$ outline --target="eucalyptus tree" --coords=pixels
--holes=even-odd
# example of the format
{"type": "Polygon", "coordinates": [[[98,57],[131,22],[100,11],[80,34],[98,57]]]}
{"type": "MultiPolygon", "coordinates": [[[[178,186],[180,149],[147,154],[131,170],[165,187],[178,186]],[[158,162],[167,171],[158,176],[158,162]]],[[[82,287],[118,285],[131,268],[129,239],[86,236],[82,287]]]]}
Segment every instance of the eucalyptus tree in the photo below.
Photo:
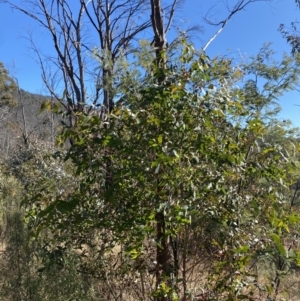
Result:
{"type": "MultiPolygon", "coordinates": [[[[109,287],[106,299],[186,300],[195,296],[221,300],[246,299],[246,292],[257,293],[256,281],[262,276],[254,271],[253,265],[262,254],[279,254],[280,258],[288,258],[281,240],[299,219],[290,209],[290,201],[288,187],[294,180],[293,156],[288,156],[277,141],[269,140],[269,127],[252,94],[236,87],[244,75],[225,60],[209,59],[204,53],[196,55],[192,47],[183,43],[181,54],[169,68],[154,61],[152,75],[148,76],[142,89],[132,92],[130,86],[123,86],[128,103],[116,106],[109,116],[109,128],[99,117],[78,112],[76,126],[65,129],[60,137],[60,142],[71,138],[74,142],[64,159],[70,160],[77,173],[50,178],[45,172],[39,173],[28,186],[24,202],[28,209],[27,217],[34,233],[49,229],[63,239],[73,239],[85,249],[90,231],[96,231],[97,256],[99,287],[109,287]],[[108,267],[114,261],[113,269],[108,267]]],[[[264,287],[270,295],[274,296],[269,282],[264,287]]],[[[45,168],[52,168],[61,162],[53,164],[50,160],[45,168]]],[[[296,253],[287,260],[298,261],[296,253]]]]}

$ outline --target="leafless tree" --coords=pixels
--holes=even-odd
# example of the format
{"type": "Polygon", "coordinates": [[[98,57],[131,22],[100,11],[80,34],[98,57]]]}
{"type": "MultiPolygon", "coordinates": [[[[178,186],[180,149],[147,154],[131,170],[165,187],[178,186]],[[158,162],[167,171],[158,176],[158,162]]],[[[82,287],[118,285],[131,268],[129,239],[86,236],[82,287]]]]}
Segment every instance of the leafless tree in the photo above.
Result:
{"type": "Polygon", "coordinates": [[[52,39],[55,52],[55,56],[48,56],[47,61],[33,42],[31,46],[37,55],[42,71],[42,78],[50,93],[58,100],[62,99],[58,92],[54,90],[50,82],[51,76],[55,75],[61,78],[64,92],[63,103],[68,111],[81,110],[88,104],[95,106],[103,103],[103,111],[109,112],[113,106],[113,80],[114,66],[119,58],[128,54],[130,44],[151,25],[147,11],[149,7],[148,0],[78,0],[74,1],[60,0],[32,0],[24,1],[22,6],[15,4],[15,1],[1,0],[0,3],[9,4],[12,8],[22,12],[36,21],[49,33],[52,39]],[[98,60],[98,69],[96,65],[95,55],[98,60]],[[92,80],[94,84],[91,89],[90,84],[92,80]],[[50,67],[45,62],[50,63],[50,67]]]}

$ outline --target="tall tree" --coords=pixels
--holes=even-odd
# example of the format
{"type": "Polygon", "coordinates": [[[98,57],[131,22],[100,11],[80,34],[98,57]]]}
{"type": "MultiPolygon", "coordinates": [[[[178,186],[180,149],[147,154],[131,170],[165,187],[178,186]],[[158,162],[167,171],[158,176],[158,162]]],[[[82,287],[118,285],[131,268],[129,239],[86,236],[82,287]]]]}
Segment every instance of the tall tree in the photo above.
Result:
{"type": "MultiPolygon", "coordinates": [[[[163,210],[159,208],[162,202],[160,196],[162,187],[160,178],[157,174],[157,185],[156,189],[157,193],[155,206],[156,210],[155,216],[156,228],[156,240],[157,244],[156,249],[156,286],[157,290],[161,288],[165,280],[171,273],[170,268],[171,264],[170,260],[171,260],[167,233],[165,215],[163,210]]],[[[155,62],[158,81],[158,84],[163,86],[165,77],[165,73],[167,70],[167,63],[166,59],[167,41],[166,36],[170,22],[165,29],[161,0],[151,0],[151,20],[154,36],[153,44],[156,55],[155,62]]],[[[164,301],[169,300],[169,296],[166,294],[159,294],[157,298],[158,301],[164,301]]],[[[177,1],[178,0],[174,0],[172,6],[170,21],[173,16],[177,1]]]]}

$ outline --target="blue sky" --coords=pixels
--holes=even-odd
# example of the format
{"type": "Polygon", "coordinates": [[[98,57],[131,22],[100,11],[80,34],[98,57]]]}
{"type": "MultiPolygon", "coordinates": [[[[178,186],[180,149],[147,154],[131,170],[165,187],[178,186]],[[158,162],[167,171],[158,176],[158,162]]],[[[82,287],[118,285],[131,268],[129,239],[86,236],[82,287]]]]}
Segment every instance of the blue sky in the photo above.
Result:
{"type": "MultiPolygon", "coordinates": [[[[294,0],[274,0],[270,2],[266,1],[257,2],[250,5],[243,11],[238,14],[230,21],[222,32],[210,46],[207,50],[208,56],[222,55],[230,53],[236,57],[242,56],[246,58],[257,53],[261,47],[265,42],[273,42],[272,47],[276,52],[279,59],[284,52],[290,52],[290,48],[277,30],[281,22],[288,25],[293,21],[300,19],[300,9],[297,8],[294,0]]],[[[0,39],[1,43],[0,52],[0,59],[10,70],[14,69],[15,75],[18,79],[21,88],[36,93],[46,93],[41,80],[40,74],[40,70],[34,59],[33,55],[29,48],[29,41],[25,38],[29,32],[33,32],[35,38],[39,47],[47,51],[52,49],[51,41],[46,36],[42,29],[33,21],[27,17],[16,11],[12,11],[9,7],[0,4],[0,39]]],[[[186,0],[177,14],[176,26],[184,26],[188,24],[193,25],[198,24],[203,26],[203,31],[197,34],[196,44],[199,48],[205,44],[215,32],[217,28],[209,26],[203,22],[202,17],[214,3],[218,3],[214,10],[214,18],[219,19],[226,15],[224,1],[212,0],[186,0]]],[[[300,127],[300,106],[300,97],[299,92],[294,91],[286,94],[280,99],[280,103],[282,110],[279,117],[282,119],[288,119],[292,120],[293,124],[300,127]]],[[[238,0],[226,0],[230,4],[238,0]]],[[[15,4],[22,1],[16,0],[15,4]]]]}

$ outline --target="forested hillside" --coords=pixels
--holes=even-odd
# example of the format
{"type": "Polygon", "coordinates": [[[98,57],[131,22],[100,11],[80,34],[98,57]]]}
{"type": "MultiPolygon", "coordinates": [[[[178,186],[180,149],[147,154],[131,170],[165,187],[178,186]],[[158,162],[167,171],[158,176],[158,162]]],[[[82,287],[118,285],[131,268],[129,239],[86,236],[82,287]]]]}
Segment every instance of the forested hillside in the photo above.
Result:
{"type": "Polygon", "coordinates": [[[258,0],[237,0],[228,10],[226,20],[210,22],[219,26],[217,33],[198,50],[192,37],[197,28],[187,28],[183,35],[180,30],[173,41],[167,41],[167,34],[177,13],[178,1],[143,0],[111,1],[75,1],[76,5],[60,0],[24,2],[21,7],[16,1],[0,0],[1,5],[6,4],[34,19],[51,36],[56,57],[43,57],[31,40],[49,96],[33,94],[21,89],[16,78],[0,62],[0,300],[7,301],[102,301],[133,300],[173,301],[299,300],[300,292],[300,198],[299,130],[288,121],[278,118],[280,97],[289,91],[298,89],[300,76],[299,38],[295,26],[291,32],[281,24],[282,35],[292,47],[291,54],[275,55],[270,44],[262,45],[256,56],[241,60],[226,56],[208,57],[206,50],[233,16],[258,0]],[[92,46],[92,39],[98,39],[97,47],[92,46]],[[151,31],[151,38],[144,37],[151,31]]]}

